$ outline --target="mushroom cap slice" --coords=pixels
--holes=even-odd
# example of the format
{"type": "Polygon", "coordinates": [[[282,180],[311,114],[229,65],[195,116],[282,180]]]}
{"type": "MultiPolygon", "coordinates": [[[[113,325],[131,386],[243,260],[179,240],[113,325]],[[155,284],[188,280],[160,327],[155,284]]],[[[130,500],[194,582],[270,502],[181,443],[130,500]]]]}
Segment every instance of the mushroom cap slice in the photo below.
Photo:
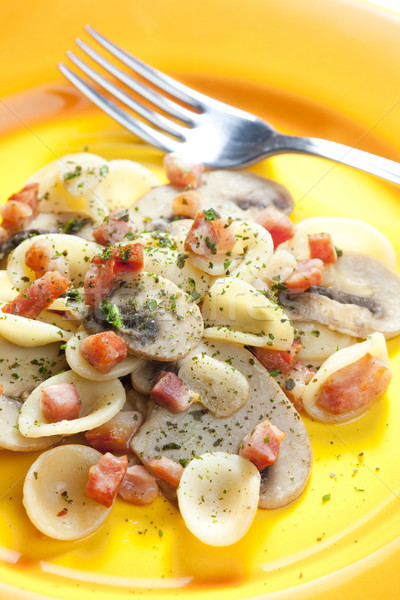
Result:
{"type": "Polygon", "coordinates": [[[392,338],[400,333],[400,278],[398,274],[377,259],[367,255],[348,252],[344,254],[330,270],[329,277],[329,286],[313,288],[306,292],[293,295],[286,291],[279,294],[279,301],[283,306],[287,317],[293,321],[310,321],[326,325],[331,329],[355,337],[364,338],[377,331],[383,333],[386,339],[392,338]]]}
{"type": "MultiPolygon", "coordinates": [[[[187,461],[194,457],[207,452],[226,452],[237,455],[242,440],[258,423],[268,419],[287,435],[281,443],[279,457],[275,464],[263,470],[259,506],[265,508],[278,508],[286,505],[298,497],[306,487],[310,475],[312,460],[312,451],[307,431],[303,422],[295,409],[274,380],[262,366],[255,361],[251,353],[245,349],[226,342],[203,341],[200,346],[185,359],[182,364],[196,356],[204,354],[228,363],[243,373],[249,384],[249,399],[242,407],[229,417],[216,418],[200,403],[193,404],[186,412],[173,414],[167,409],[155,406],[149,412],[149,416],[131,442],[132,449],[145,464],[151,459],[162,454],[176,461],[187,461]]],[[[160,483],[167,495],[172,499],[175,491],[160,483]]],[[[196,392],[195,381],[191,381],[191,388],[196,392]]]]}
{"type": "Polygon", "coordinates": [[[101,330],[113,328],[119,336],[123,338],[128,346],[128,352],[135,355],[154,360],[163,361],[173,361],[181,359],[197,346],[201,339],[203,332],[203,322],[200,311],[192,297],[185,293],[173,283],[161,276],[151,273],[142,272],[126,274],[123,279],[117,281],[115,286],[108,296],[108,301],[118,309],[121,317],[121,325],[111,326],[104,315],[100,307],[96,307],[90,314],[86,322],[86,328],[95,333],[101,330]]]}
{"type": "MultiPolygon", "coordinates": [[[[217,170],[204,173],[201,186],[197,189],[201,193],[203,207],[212,208],[223,214],[237,219],[254,221],[256,217],[263,209],[272,204],[282,212],[289,214],[293,209],[293,200],[289,191],[283,186],[275,181],[255,174],[249,171],[238,171],[217,170]]],[[[130,217],[138,231],[159,229],[164,228],[175,218],[172,209],[172,201],[176,195],[182,192],[182,188],[171,185],[155,187],[139,199],[130,210],[130,217]]]]}

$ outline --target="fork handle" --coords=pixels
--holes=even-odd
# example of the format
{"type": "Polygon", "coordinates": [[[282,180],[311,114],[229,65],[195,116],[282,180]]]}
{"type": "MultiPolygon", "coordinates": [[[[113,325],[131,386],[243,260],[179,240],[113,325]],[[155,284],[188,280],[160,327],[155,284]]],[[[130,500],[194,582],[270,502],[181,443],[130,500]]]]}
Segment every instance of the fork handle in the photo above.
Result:
{"type": "Polygon", "coordinates": [[[400,163],[363,151],[338,143],[326,140],[315,138],[296,136],[290,136],[277,133],[274,138],[273,149],[273,154],[288,153],[299,153],[312,155],[326,158],[338,163],[353,167],[360,170],[396,184],[400,186],[400,163]]]}

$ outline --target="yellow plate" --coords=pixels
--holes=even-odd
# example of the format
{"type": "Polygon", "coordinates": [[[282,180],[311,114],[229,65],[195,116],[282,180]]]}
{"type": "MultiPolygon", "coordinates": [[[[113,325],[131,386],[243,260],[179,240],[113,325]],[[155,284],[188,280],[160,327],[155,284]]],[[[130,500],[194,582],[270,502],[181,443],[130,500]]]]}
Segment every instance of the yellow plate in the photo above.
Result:
{"type": "MultiPolygon", "coordinates": [[[[284,131],[329,138],[400,160],[400,113],[398,75],[400,71],[400,19],[397,15],[354,0],[290,0],[233,2],[229,0],[182,1],[178,0],[98,0],[42,0],[38,3],[18,0],[0,3],[0,63],[3,67],[0,85],[0,188],[2,200],[21,186],[27,176],[54,157],[86,147],[107,157],[132,157],[160,171],[160,153],[144,146],[86,102],[64,82],[55,67],[87,22],[147,61],[205,92],[259,114],[284,131]]],[[[21,501],[22,480],[35,455],[2,452],[0,462],[0,595],[1,599],[126,600],[134,597],[229,600],[257,598],[268,600],[323,600],[363,598],[393,600],[399,598],[400,580],[399,502],[400,486],[400,401],[400,339],[388,343],[395,377],[387,395],[367,416],[351,424],[330,427],[306,420],[315,456],[311,482],[301,498],[285,509],[258,512],[255,523],[243,540],[229,548],[207,548],[187,532],[177,511],[162,498],[148,508],[136,508],[118,500],[104,528],[88,539],[73,543],[50,540],[36,531],[26,517],[21,501]],[[322,502],[324,494],[332,494],[329,502],[322,502]]],[[[400,188],[321,160],[283,155],[255,166],[256,171],[275,177],[290,188],[296,200],[295,219],[317,214],[360,217],[380,228],[393,242],[400,256],[400,188]]]]}

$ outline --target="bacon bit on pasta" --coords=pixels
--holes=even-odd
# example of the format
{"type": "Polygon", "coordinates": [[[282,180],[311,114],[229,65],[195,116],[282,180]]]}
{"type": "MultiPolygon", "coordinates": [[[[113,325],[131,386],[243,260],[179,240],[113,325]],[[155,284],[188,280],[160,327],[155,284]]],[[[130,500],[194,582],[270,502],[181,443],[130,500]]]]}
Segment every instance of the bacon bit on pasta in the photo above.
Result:
{"type": "Polygon", "coordinates": [[[33,282],[26,288],[19,293],[17,297],[1,309],[3,313],[12,314],[32,319],[36,319],[40,313],[52,303],[56,299],[69,289],[70,280],[62,276],[56,271],[49,271],[41,277],[33,282]]]}
{"type": "Polygon", "coordinates": [[[129,220],[129,214],[126,208],[121,207],[111,212],[103,221],[103,222],[93,233],[93,237],[97,243],[107,246],[112,245],[122,240],[129,233],[133,233],[133,227],[129,220]]]}
{"type": "Polygon", "coordinates": [[[124,340],[113,331],[105,331],[100,333],[88,336],[82,342],[80,346],[80,353],[86,361],[102,374],[108,374],[116,365],[127,357],[127,352],[128,348],[124,340]]]}
{"type": "Polygon", "coordinates": [[[126,455],[120,457],[116,457],[108,452],[100,458],[97,464],[89,468],[89,477],[84,492],[85,496],[92,499],[108,508],[111,507],[128,468],[128,460],[126,455]]]}
{"type": "Polygon", "coordinates": [[[138,411],[121,411],[110,420],[105,423],[86,432],[85,436],[90,445],[97,450],[103,453],[108,451],[117,453],[126,452],[131,452],[129,442],[143,423],[143,417],[138,411]]]}
{"type": "Polygon", "coordinates": [[[289,217],[271,205],[262,210],[257,216],[256,222],[266,229],[270,233],[275,248],[280,244],[292,238],[295,232],[295,227],[289,217]]]}
{"type": "Polygon", "coordinates": [[[34,212],[37,210],[39,199],[38,200],[39,184],[37,183],[32,183],[25,186],[18,192],[15,193],[9,197],[8,201],[17,201],[30,206],[34,212]]]}
{"type": "Polygon", "coordinates": [[[159,404],[164,406],[173,412],[182,412],[188,409],[190,405],[200,399],[199,394],[191,391],[175,373],[163,371],[159,377],[150,394],[150,398],[159,404]]]}
{"type": "Polygon", "coordinates": [[[161,456],[163,457],[150,459],[147,463],[147,465],[153,472],[157,478],[163,481],[176,488],[179,486],[180,480],[184,469],[182,465],[171,459],[165,456],[161,456]]]}
{"type": "Polygon", "coordinates": [[[157,497],[159,493],[159,488],[155,478],[149,472],[143,465],[133,465],[128,468],[122,483],[119,488],[118,493],[124,500],[136,505],[146,505],[152,503],[157,497]]]}
{"type": "Polygon", "coordinates": [[[204,165],[200,163],[188,163],[181,157],[174,153],[165,155],[163,162],[167,177],[171,184],[181,187],[197,188],[201,185],[203,172],[204,172],[204,165]]]}
{"type": "Polygon", "coordinates": [[[10,196],[4,206],[0,206],[0,214],[2,217],[2,228],[6,231],[8,236],[11,232],[16,232],[24,227],[29,220],[33,217],[38,205],[38,196],[39,184],[36,183],[27,185],[19,191],[10,196]]]}
{"type": "Polygon", "coordinates": [[[61,275],[69,277],[69,268],[67,260],[64,256],[60,256],[53,258],[52,246],[50,242],[42,240],[44,241],[36,241],[32,243],[25,254],[25,263],[27,267],[34,271],[37,278],[49,271],[58,271],[61,275]]]}
{"type": "Polygon", "coordinates": [[[252,432],[245,436],[239,450],[239,455],[250,460],[260,471],[275,463],[279,455],[279,447],[280,443],[286,436],[286,434],[273,425],[267,419],[257,425],[252,432]]]}
{"type": "Polygon", "coordinates": [[[181,193],[174,197],[172,204],[172,210],[173,214],[190,218],[194,219],[196,215],[202,208],[202,204],[201,193],[195,190],[189,190],[181,193]]]}
{"type": "Polygon", "coordinates": [[[282,389],[288,398],[299,412],[303,410],[303,406],[302,397],[306,388],[306,386],[311,380],[315,374],[315,370],[308,368],[302,361],[298,360],[285,374],[285,380],[282,385],[282,389]]]}
{"type": "Polygon", "coordinates": [[[329,233],[318,233],[314,234],[308,234],[308,238],[310,250],[310,255],[312,259],[316,258],[321,260],[325,263],[335,263],[337,260],[337,254],[330,235],[329,233]]]}
{"type": "Polygon", "coordinates": [[[111,255],[105,261],[99,256],[95,256],[85,276],[84,283],[84,289],[85,303],[90,306],[96,306],[108,295],[112,288],[115,280],[114,267],[115,262],[111,255]]]}
{"type": "Polygon", "coordinates": [[[48,422],[53,423],[65,420],[73,420],[78,418],[82,404],[79,394],[74,384],[62,383],[58,384],[45,386],[40,389],[40,404],[42,412],[48,422]]]}
{"type": "Polygon", "coordinates": [[[118,247],[112,249],[112,256],[115,262],[114,267],[114,273],[136,271],[143,269],[144,260],[143,247],[141,243],[134,243],[118,247]]]}
{"type": "Polygon", "coordinates": [[[0,384],[0,395],[3,393],[4,389],[3,385],[0,384]]]}
{"type": "Polygon", "coordinates": [[[210,259],[216,255],[226,254],[232,250],[235,243],[235,238],[233,228],[225,218],[221,218],[218,213],[212,210],[198,212],[196,217],[187,235],[184,246],[186,251],[189,251],[199,256],[210,259]]]}
{"type": "Polygon", "coordinates": [[[298,340],[294,340],[293,344],[288,350],[284,351],[275,350],[266,348],[252,347],[252,352],[254,355],[269,372],[277,369],[284,374],[293,367],[297,360],[297,355],[303,344],[298,340]]]}
{"type": "Polygon", "coordinates": [[[377,358],[368,353],[365,356],[330,375],[321,387],[316,404],[334,414],[341,414],[372,404],[382,396],[386,391],[392,378],[392,373],[390,368],[377,358]]]}
{"type": "Polygon", "coordinates": [[[312,286],[319,285],[322,280],[322,276],[324,268],[324,263],[319,259],[306,259],[297,261],[296,268],[295,270],[284,282],[287,288],[293,293],[300,293],[312,286]]]}

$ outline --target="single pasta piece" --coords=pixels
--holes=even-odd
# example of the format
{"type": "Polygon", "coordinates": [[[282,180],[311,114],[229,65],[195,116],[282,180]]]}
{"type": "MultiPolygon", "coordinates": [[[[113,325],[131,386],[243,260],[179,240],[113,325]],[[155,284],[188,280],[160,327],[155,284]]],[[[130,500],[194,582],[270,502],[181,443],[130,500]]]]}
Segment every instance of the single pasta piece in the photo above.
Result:
{"type": "Polygon", "coordinates": [[[202,177],[204,170],[204,165],[200,163],[191,163],[186,161],[181,157],[174,153],[172,153],[165,155],[163,162],[167,177],[172,184],[181,187],[185,187],[196,188],[200,186],[202,181],[202,177]]]}
{"type": "Polygon", "coordinates": [[[143,423],[143,417],[138,411],[121,411],[110,420],[105,423],[86,432],[85,436],[90,445],[97,450],[103,453],[107,452],[126,453],[131,453],[130,445],[130,441],[143,423]]]}
{"type": "Polygon", "coordinates": [[[172,202],[172,208],[173,214],[190,218],[194,219],[197,213],[201,210],[202,206],[201,193],[195,190],[187,190],[175,196],[172,202]]]}
{"type": "Polygon", "coordinates": [[[181,412],[187,410],[193,402],[198,402],[200,399],[199,394],[191,391],[179,377],[174,372],[167,372],[163,371],[151,391],[150,398],[159,404],[164,406],[173,412],[181,412]]]}
{"type": "Polygon", "coordinates": [[[127,357],[127,345],[124,340],[113,331],[105,331],[98,334],[89,336],[82,341],[80,347],[80,353],[87,362],[103,374],[110,372],[116,365],[127,357]]]}
{"type": "Polygon", "coordinates": [[[15,299],[1,309],[3,313],[13,314],[32,319],[36,319],[42,311],[46,308],[56,299],[69,289],[70,280],[62,276],[56,271],[50,271],[29,285],[26,289],[21,291],[15,299]]]}
{"type": "Polygon", "coordinates": [[[308,240],[310,248],[310,253],[311,259],[320,259],[325,263],[332,264],[337,261],[337,253],[333,244],[330,233],[316,233],[314,234],[308,234],[308,240]]]}
{"type": "Polygon", "coordinates": [[[128,460],[126,455],[120,457],[116,457],[112,454],[108,452],[100,458],[98,462],[89,469],[89,477],[84,492],[85,496],[92,499],[108,508],[112,506],[118,491],[119,486],[122,482],[128,467],[128,460]]]}
{"type": "Polygon", "coordinates": [[[118,493],[124,500],[136,505],[146,505],[152,503],[157,497],[159,493],[159,488],[155,478],[149,472],[143,465],[134,465],[129,467],[119,488],[118,493]]]}
{"type": "Polygon", "coordinates": [[[239,455],[250,460],[260,471],[275,463],[279,455],[279,447],[280,443],[287,435],[275,426],[271,424],[268,420],[264,420],[255,427],[252,432],[246,435],[239,449],[239,455]]]}
{"type": "Polygon", "coordinates": [[[64,420],[71,420],[79,418],[82,402],[78,392],[74,384],[70,383],[61,383],[59,384],[44,386],[40,389],[40,399],[41,409],[45,418],[51,423],[58,422],[64,420]]]}
{"type": "Polygon", "coordinates": [[[265,228],[271,235],[275,249],[278,245],[292,238],[295,232],[295,227],[289,217],[277,209],[272,205],[265,207],[257,216],[256,222],[265,228]]]}
{"type": "Polygon", "coordinates": [[[147,465],[152,471],[157,478],[163,481],[176,488],[179,486],[180,480],[182,476],[184,469],[182,465],[171,459],[166,456],[162,456],[160,457],[151,459],[147,461],[147,465]]]}

